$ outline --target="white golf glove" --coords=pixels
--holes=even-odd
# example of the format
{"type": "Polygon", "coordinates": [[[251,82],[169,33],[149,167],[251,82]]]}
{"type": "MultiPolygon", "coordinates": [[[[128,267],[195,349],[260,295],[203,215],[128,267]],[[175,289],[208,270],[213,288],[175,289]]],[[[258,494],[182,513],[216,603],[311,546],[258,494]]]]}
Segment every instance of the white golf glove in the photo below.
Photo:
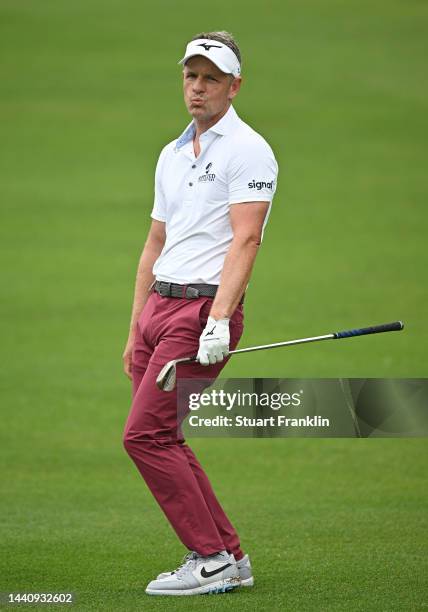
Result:
{"type": "Polygon", "coordinates": [[[216,363],[223,360],[229,353],[229,344],[230,340],[229,325],[229,318],[216,320],[209,315],[205,328],[202,333],[199,340],[199,350],[197,356],[198,361],[205,366],[216,363]]]}

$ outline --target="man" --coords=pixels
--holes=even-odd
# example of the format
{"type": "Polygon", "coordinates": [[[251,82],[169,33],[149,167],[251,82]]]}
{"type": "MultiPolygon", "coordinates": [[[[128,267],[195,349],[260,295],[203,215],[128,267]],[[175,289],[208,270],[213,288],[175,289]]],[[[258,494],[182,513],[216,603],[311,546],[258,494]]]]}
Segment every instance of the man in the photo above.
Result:
{"type": "Polygon", "coordinates": [[[139,262],[129,336],[123,357],[125,373],[132,379],[133,401],[124,432],[124,446],[180,539],[190,552],[176,571],[161,574],[147,586],[146,593],[164,595],[189,595],[230,590],[241,585],[252,586],[253,578],[249,557],[242,552],[237,534],[217,499],[204,471],[182,436],[177,414],[177,394],[160,391],[155,383],[159,370],[170,360],[197,354],[199,363],[178,366],[178,376],[199,380],[216,378],[226,363],[229,351],[237,346],[243,330],[243,298],[261,240],[275,190],[278,167],[271,149],[263,138],[239,118],[231,104],[241,87],[241,55],[235,42],[228,32],[200,33],[190,41],[182,60],[184,100],[193,120],[179,137],[164,147],[157,163],[155,178],[155,197],[150,231],[139,262]]]}

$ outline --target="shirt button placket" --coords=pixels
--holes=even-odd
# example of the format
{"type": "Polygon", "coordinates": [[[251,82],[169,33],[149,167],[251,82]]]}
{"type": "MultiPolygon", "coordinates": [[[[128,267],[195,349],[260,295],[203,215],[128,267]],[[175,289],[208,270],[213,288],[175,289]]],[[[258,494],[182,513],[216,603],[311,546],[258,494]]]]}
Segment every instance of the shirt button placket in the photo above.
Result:
{"type": "MultiPolygon", "coordinates": [[[[193,181],[189,181],[189,184],[188,182],[189,187],[193,187],[194,184],[193,181]]],[[[191,168],[194,170],[195,168],[196,170],[196,164],[192,164],[191,168]]]]}
{"type": "MultiPolygon", "coordinates": [[[[187,187],[189,192],[187,197],[186,200],[189,205],[192,201],[194,196],[194,190],[192,189],[194,185],[194,179],[191,177],[188,178],[192,180],[188,180],[187,187]]],[[[198,166],[194,163],[192,163],[191,168],[191,170],[195,170],[198,166]]]]}

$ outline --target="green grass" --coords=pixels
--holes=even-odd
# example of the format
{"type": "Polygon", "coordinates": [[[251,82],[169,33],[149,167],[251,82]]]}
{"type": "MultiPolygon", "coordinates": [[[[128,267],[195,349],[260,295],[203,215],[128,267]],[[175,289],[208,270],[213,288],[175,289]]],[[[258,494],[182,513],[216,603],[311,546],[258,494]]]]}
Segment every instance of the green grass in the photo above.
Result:
{"type": "Polygon", "coordinates": [[[121,425],[119,413],[102,429],[82,413],[76,415],[76,428],[87,435],[73,435],[63,426],[49,445],[28,433],[27,441],[33,451],[24,462],[21,445],[8,452],[9,467],[5,480],[8,502],[3,517],[8,546],[2,557],[7,565],[2,572],[2,589],[74,591],[78,609],[109,610],[165,609],[226,609],[234,605],[291,610],[417,610],[428,604],[426,587],[427,557],[426,441],[422,440],[378,440],[194,441],[193,447],[206,467],[220,498],[241,535],[243,549],[251,554],[256,581],[255,588],[217,597],[181,599],[149,598],[143,594],[146,583],[161,571],[173,568],[185,552],[124,453],[119,448],[117,431],[121,425]]]}
{"type": "Polygon", "coordinates": [[[426,276],[426,71],[428,6],[420,1],[272,1],[266,4],[223,1],[195,8],[195,3],[82,0],[3,0],[0,9],[0,131],[2,283],[1,309],[2,335],[1,521],[0,590],[74,590],[78,609],[110,610],[251,607],[296,610],[415,610],[428,606],[426,581],[427,449],[426,440],[195,440],[193,444],[251,555],[256,577],[256,588],[217,598],[193,598],[183,601],[147,598],[142,591],[153,575],[176,565],[184,552],[121,446],[121,433],[130,405],[130,387],[121,370],[121,356],[127,333],[136,267],[150,221],[154,165],[161,146],[178,135],[189,120],[181,96],[178,62],[187,38],[202,29],[230,29],[241,44],[245,82],[236,103],[237,112],[270,141],[280,165],[279,188],[246,299],[244,346],[400,319],[406,322],[406,332],[246,355],[229,362],[223,377],[423,377],[427,375],[426,276]]]}

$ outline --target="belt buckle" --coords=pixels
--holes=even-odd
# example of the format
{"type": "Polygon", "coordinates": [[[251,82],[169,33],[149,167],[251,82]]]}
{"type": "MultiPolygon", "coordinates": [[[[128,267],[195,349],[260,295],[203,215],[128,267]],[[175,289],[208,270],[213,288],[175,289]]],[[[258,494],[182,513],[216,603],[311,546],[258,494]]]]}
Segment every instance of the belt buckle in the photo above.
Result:
{"type": "Polygon", "coordinates": [[[185,293],[185,298],[188,299],[197,299],[199,296],[200,295],[199,290],[194,287],[188,286],[186,286],[185,293]]]}
{"type": "Polygon", "coordinates": [[[171,282],[159,281],[158,292],[162,297],[169,297],[171,294],[171,282]]]}

